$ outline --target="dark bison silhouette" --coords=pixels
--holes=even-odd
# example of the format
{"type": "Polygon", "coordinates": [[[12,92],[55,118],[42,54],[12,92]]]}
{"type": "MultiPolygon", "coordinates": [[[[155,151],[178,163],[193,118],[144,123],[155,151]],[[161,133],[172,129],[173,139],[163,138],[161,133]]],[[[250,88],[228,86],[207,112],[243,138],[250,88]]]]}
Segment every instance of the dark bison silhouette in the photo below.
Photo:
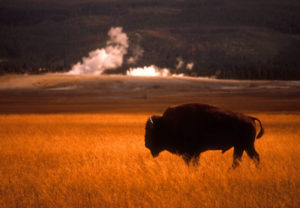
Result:
{"type": "Polygon", "coordinates": [[[209,150],[222,150],[222,154],[234,146],[233,161],[232,167],[236,168],[241,160],[244,149],[249,156],[258,166],[259,160],[259,156],[254,147],[255,138],[260,138],[264,133],[262,125],[259,119],[239,113],[226,110],[211,105],[191,103],[167,108],[162,116],[153,115],[146,121],[145,138],[145,146],[150,150],[153,157],[157,157],[161,151],[165,150],[183,157],[184,161],[188,164],[192,161],[194,165],[198,164],[200,153],[209,150]],[[257,135],[256,131],[256,126],[255,121],[258,121],[261,129],[257,135]]]}

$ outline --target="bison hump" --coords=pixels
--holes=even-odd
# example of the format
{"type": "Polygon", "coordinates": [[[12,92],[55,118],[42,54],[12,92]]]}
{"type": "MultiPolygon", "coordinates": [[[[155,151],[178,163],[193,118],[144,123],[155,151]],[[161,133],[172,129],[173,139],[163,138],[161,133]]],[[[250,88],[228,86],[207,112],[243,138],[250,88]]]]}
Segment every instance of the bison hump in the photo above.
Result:
{"type": "Polygon", "coordinates": [[[177,106],[170,107],[165,111],[163,115],[164,117],[185,115],[189,115],[193,113],[206,112],[214,111],[214,110],[218,109],[217,107],[205,104],[191,103],[187,104],[185,104],[177,106]]]}

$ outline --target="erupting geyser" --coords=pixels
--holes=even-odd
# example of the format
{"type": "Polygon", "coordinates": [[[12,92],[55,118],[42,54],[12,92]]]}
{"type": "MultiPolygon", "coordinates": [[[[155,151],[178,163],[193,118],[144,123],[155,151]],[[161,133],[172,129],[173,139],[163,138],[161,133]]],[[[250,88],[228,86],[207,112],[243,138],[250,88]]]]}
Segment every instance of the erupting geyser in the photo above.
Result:
{"type": "Polygon", "coordinates": [[[69,74],[91,74],[98,75],[103,73],[107,69],[114,69],[121,66],[123,63],[123,58],[127,51],[129,45],[128,40],[127,34],[123,32],[121,27],[116,27],[109,30],[108,35],[111,38],[107,42],[107,46],[101,49],[97,49],[89,53],[89,57],[84,57],[82,61],[73,66],[69,74]]]}
{"type": "Polygon", "coordinates": [[[149,66],[134,68],[129,68],[126,73],[126,75],[135,76],[168,76],[170,75],[170,71],[169,70],[165,68],[161,69],[154,65],[149,66]]]}
{"type": "MultiPolygon", "coordinates": [[[[106,43],[106,47],[104,48],[94,50],[90,52],[88,57],[83,57],[82,61],[72,66],[72,69],[66,74],[82,74],[101,75],[105,70],[110,69],[115,69],[122,66],[124,59],[124,55],[126,55],[129,47],[128,38],[127,34],[123,32],[122,27],[112,27],[108,33],[109,39],[106,43]]],[[[169,76],[183,76],[183,74],[171,74],[170,70],[166,68],[160,68],[154,65],[140,67],[134,68],[130,68],[126,71],[126,75],[131,76],[160,76],[164,77],[169,76]]],[[[134,64],[139,58],[143,56],[144,50],[138,45],[132,48],[133,53],[132,56],[127,59],[127,64],[134,64]]],[[[178,63],[176,66],[177,70],[184,68],[185,63],[182,58],[178,58],[178,63]]],[[[194,64],[193,62],[186,64],[185,68],[191,70],[194,64]]]]}

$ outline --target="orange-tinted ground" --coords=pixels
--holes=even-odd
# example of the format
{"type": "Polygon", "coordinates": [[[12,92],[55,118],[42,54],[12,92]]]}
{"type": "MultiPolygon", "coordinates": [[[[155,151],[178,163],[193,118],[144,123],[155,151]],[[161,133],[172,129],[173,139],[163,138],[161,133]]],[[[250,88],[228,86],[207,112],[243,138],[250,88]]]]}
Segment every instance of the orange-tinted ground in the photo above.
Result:
{"type": "Polygon", "coordinates": [[[227,81],[201,78],[182,78],[178,77],[156,78],[129,77],[123,76],[76,76],[53,74],[47,75],[36,75],[28,76],[10,75],[0,77],[0,113],[93,113],[97,112],[106,113],[139,113],[162,112],[167,106],[177,104],[189,102],[198,102],[211,104],[233,110],[248,112],[285,112],[296,113],[300,111],[300,81],[237,81],[231,80],[227,81]]]}
{"type": "Polygon", "coordinates": [[[0,207],[221,207],[299,207],[300,165],[300,97],[300,86],[299,82],[259,81],[222,81],[205,79],[165,78],[133,78],[117,76],[103,77],[47,75],[40,76],[0,76],[0,207]],[[202,154],[199,167],[187,167],[180,157],[164,152],[157,158],[153,159],[144,145],[144,123],[151,113],[161,113],[169,105],[185,102],[202,102],[216,105],[232,110],[236,110],[253,115],[261,119],[266,132],[262,138],[256,141],[256,148],[262,159],[258,169],[245,153],[240,167],[234,170],[230,169],[232,161],[232,149],[222,155],[220,151],[209,151],[202,154]]]}

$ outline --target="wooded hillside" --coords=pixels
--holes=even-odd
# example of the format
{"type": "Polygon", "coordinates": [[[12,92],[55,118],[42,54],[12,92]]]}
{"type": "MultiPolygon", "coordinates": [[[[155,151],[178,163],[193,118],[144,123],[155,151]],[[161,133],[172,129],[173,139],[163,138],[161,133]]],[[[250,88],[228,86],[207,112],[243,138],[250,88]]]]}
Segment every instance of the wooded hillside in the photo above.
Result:
{"type": "Polygon", "coordinates": [[[0,73],[31,73],[67,71],[91,51],[105,46],[107,39],[107,31],[112,27],[121,26],[129,37],[130,45],[127,56],[131,56],[134,50],[138,46],[144,50],[143,56],[133,65],[125,64],[121,67],[113,71],[113,73],[123,73],[130,67],[144,66],[154,64],[160,67],[168,67],[172,72],[183,73],[193,76],[213,76],[219,78],[254,79],[285,79],[300,80],[300,0],[270,0],[266,1],[256,0],[145,0],[123,0],[107,1],[103,0],[79,1],[40,1],[11,0],[0,2],[0,73]],[[193,61],[194,65],[192,71],[184,68],[175,69],[179,58],[188,63],[193,61]]]}

